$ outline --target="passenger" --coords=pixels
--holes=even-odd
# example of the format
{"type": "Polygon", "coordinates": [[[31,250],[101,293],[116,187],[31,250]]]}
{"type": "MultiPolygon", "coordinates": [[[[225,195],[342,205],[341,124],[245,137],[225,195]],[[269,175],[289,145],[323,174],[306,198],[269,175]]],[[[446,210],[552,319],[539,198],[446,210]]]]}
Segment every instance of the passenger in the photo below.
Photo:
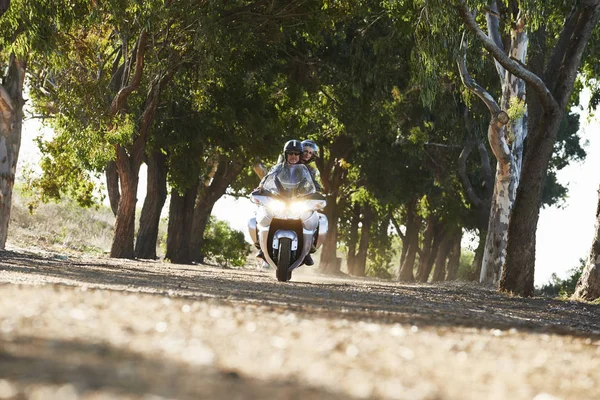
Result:
{"type": "Polygon", "coordinates": [[[317,145],[314,141],[310,140],[304,140],[302,143],[303,153],[300,162],[305,165],[308,169],[310,173],[317,192],[322,192],[322,186],[319,181],[318,177],[319,175],[317,170],[312,164],[319,156],[319,149],[317,145]]]}

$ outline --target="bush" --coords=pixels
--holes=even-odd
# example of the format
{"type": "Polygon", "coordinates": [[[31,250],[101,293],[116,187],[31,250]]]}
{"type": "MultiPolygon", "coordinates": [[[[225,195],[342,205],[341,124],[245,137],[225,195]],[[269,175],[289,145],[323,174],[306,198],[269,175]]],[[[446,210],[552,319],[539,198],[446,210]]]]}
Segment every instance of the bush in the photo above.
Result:
{"type": "Polygon", "coordinates": [[[205,232],[202,250],[205,257],[212,259],[220,266],[242,266],[246,263],[246,258],[250,253],[250,246],[246,243],[243,232],[232,229],[226,221],[217,220],[211,216],[207,225],[205,232]]]}

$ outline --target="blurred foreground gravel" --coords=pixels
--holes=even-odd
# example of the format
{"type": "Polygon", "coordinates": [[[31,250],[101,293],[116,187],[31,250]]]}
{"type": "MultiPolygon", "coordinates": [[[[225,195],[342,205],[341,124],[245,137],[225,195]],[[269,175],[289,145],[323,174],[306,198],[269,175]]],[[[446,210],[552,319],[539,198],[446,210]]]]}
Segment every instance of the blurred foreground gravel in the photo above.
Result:
{"type": "Polygon", "coordinates": [[[507,296],[490,289],[467,283],[413,284],[366,279],[331,278],[319,275],[315,270],[303,266],[290,283],[277,283],[273,271],[221,269],[202,266],[182,266],[159,262],[76,257],[20,251],[0,252],[0,399],[367,399],[600,399],[600,305],[535,298],[523,299],[507,296]]]}

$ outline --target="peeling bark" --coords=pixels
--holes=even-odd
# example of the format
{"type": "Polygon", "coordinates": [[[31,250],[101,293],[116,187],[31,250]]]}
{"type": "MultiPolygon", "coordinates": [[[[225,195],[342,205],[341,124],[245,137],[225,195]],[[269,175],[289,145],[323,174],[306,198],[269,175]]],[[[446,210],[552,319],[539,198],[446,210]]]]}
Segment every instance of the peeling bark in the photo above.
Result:
{"type": "Polygon", "coordinates": [[[11,55],[7,73],[4,79],[3,85],[0,85],[0,249],[5,249],[11,212],[13,189],[15,180],[16,168],[20,149],[24,101],[22,96],[25,71],[25,62],[11,55]]]}
{"type": "MultiPolygon", "coordinates": [[[[485,246],[479,282],[498,285],[506,255],[509,221],[519,182],[523,151],[523,144],[527,131],[527,111],[510,122],[506,112],[511,106],[513,99],[525,104],[525,82],[497,62],[497,69],[502,86],[502,97],[499,106],[488,92],[477,84],[468,74],[464,55],[458,61],[459,70],[465,86],[483,100],[492,116],[488,131],[488,141],[497,160],[496,174],[490,209],[485,246]]],[[[523,63],[526,59],[528,40],[523,21],[519,20],[511,29],[511,40],[509,50],[510,57],[523,63]]],[[[499,38],[496,3],[492,1],[490,10],[487,14],[489,37],[497,46],[502,43],[499,38]]],[[[466,51],[466,43],[463,36],[462,48],[466,51]]]]}

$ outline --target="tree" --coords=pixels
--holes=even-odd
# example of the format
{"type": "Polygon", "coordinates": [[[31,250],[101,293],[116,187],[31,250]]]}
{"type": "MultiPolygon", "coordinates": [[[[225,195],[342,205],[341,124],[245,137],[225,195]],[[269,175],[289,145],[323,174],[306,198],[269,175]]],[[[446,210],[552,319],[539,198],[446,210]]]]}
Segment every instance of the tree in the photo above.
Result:
{"type": "Polygon", "coordinates": [[[598,192],[598,204],[596,214],[595,233],[589,256],[582,273],[577,283],[573,297],[590,301],[600,298],[600,186],[598,192]]]}
{"type": "Polygon", "coordinates": [[[17,0],[1,0],[0,5],[0,62],[3,67],[2,83],[0,89],[0,249],[4,249],[6,242],[11,209],[13,187],[20,147],[24,105],[23,92],[26,76],[30,64],[34,64],[38,57],[50,54],[56,48],[58,40],[57,26],[67,27],[80,17],[88,12],[88,1],[74,1],[64,5],[60,2],[38,1],[34,2],[17,0]]]}
{"type": "MultiPolygon", "coordinates": [[[[465,25],[478,39],[500,65],[513,74],[526,82],[530,90],[527,94],[527,103],[529,114],[529,121],[526,148],[524,154],[520,185],[517,191],[508,230],[507,255],[504,269],[500,283],[500,289],[525,296],[533,295],[533,281],[535,262],[535,237],[545,177],[561,122],[572,93],[577,71],[581,64],[585,48],[600,15],[600,1],[596,0],[578,2],[565,17],[561,32],[557,32],[557,40],[553,41],[554,27],[546,23],[551,10],[556,13],[563,10],[552,5],[538,9],[541,14],[531,16],[537,23],[537,28],[530,36],[536,40],[535,51],[531,52],[528,61],[528,68],[508,57],[501,48],[482,31],[464,0],[458,0],[454,2],[465,25]],[[552,50],[549,55],[545,50],[552,50]]],[[[515,6],[523,6],[515,2],[515,6]]]]}
{"type": "MultiPolygon", "coordinates": [[[[464,84],[486,104],[491,114],[491,120],[488,130],[488,140],[497,161],[496,174],[484,252],[481,269],[480,282],[497,284],[501,275],[504,262],[508,227],[512,207],[519,182],[524,141],[527,133],[527,110],[524,106],[525,102],[525,82],[496,62],[496,67],[500,83],[502,96],[499,106],[489,93],[475,82],[467,72],[464,56],[459,59],[459,70],[464,84]]],[[[514,15],[518,20],[510,26],[510,45],[505,53],[521,63],[525,63],[529,40],[524,25],[524,16],[514,15]]],[[[491,1],[489,9],[486,13],[489,39],[493,41],[500,49],[504,49],[504,42],[500,30],[500,18],[496,1],[491,1]]]]}
{"type": "Polygon", "coordinates": [[[34,89],[36,105],[40,110],[52,110],[55,114],[51,124],[57,134],[45,148],[45,175],[42,179],[57,195],[66,188],[57,186],[57,177],[65,177],[66,186],[80,184],[78,177],[89,171],[101,172],[110,166],[109,197],[116,214],[115,233],[111,250],[111,257],[134,258],[135,213],[139,169],[146,157],[146,146],[162,92],[184,58],[186,47],[178,45],[189,41],[189,37],[178,30],[176,20],[171,13],[177,13],[159,1],[147,2],[142,6],[117,0],[100,3],[92,3],[89,13],[70,29],[61,30],[60,50],[37,65],[38,73],[47,75],[49,79],[37,79],[34,89]],[[119,192],[113,187],[119,183],[119,192]],[[70,171],[82,171],[74,175],[70,171]]]}

